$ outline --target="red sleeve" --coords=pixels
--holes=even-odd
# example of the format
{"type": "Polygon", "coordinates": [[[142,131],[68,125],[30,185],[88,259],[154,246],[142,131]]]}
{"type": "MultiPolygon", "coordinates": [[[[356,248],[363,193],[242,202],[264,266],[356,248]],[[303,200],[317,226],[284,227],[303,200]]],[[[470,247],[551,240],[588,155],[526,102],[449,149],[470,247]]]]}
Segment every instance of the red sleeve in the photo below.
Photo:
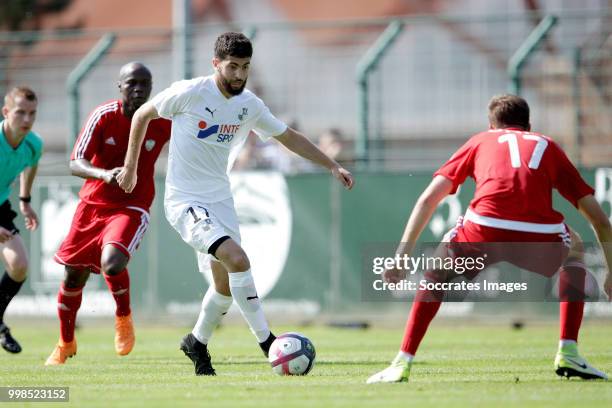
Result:
{"type": "Polygon", "coordinates": [[[102,142],[102,135],[109,113],[115,112],[110,104],[105,104],[95,109],[88,118],[75,143],[71,156],[71,160],[82,159],[91,160],[95,152],[99,150],[99,147],[102,142]]]}
{"type": "Polygon", "coordinates": [[[476,143],[474,143],[474,138],[471,138],[453,154],[451,158],[439,169],[434,174],[434,176],[439,175],[443,176],[448,179],[454,184],[450,194],[454,194],[467,177],[472,175],[474,162],[475,150],[476,143]]]}
{"type": "Polygon", "coordinates": [[[554,142],[550,142],[553,155],[554,170],[553,173],[553,185],[565,199],[577,207],[577,202],[582,198],[595,192],[593,188],[585,182],[579,172],[566,155],[564,151],[554,142]]]}
{"type": "Polygon", "coordinates": [[[170,120],[164,119],[160,119],[163,120],[163,132],[167,135],[167,139],[165,140],[169,140],[171,135],[172,122],[170,120]]]}

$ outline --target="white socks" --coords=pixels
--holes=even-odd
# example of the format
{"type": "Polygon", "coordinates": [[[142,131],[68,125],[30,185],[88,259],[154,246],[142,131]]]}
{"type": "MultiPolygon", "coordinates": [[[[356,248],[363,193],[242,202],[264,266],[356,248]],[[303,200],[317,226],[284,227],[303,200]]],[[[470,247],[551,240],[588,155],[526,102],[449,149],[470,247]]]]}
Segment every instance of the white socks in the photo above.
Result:
{"type": "Polygon", "coordinates": [[[573,340],[571,340],[561,339],[559,342],[559,350],[560,350],[566,347],[571,346],[577,347],[577,342],[573,340]]]}
{"type": "Polygon", "coordinates": [[[239,308],[244,318],[247,322],[252,332],[257,338],[260,343],[268,339],[270,332],[265,316],[261,307],[260,300],[257,294],[253,278],[250,270],[243,272],[237,272],[229,273],[229,284],[231,293],[239,308]]]}
{"type": "Polygon", "coordinates": [[[413,361],[414,357],[412,354],[404,352],[400,350],[397,355],[395,359],[400,359],[409,363],[410,363],[413,361]]]}
{"type": "Polygon", "coordinates": [[[217,326],[230,307],[233,301],[232,296],[225,296],[218,293],[213,285],[211,285],[204,296],[202,303],[202,307],[192,333],[200,343],[207,344],[211,336],[213,331],[217,326]]]}

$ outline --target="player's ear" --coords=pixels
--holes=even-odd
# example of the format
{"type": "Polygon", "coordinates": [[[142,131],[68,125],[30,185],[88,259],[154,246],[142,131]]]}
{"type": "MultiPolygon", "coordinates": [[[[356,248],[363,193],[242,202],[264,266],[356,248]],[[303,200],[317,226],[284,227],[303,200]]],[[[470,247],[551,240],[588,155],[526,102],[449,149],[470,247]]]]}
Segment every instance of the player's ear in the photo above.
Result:
{"type": "Polygon", "coordinates": [[[7,118],[9,110],[9,109],[5,104],[2,108],[2,113],[5,118],[7,118]]]}

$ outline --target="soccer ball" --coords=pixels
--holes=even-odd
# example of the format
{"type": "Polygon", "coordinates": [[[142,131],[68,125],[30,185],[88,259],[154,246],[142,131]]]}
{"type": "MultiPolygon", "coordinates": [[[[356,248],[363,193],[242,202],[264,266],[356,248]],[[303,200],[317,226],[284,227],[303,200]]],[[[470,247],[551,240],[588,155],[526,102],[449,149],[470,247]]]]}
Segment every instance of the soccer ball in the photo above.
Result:
{"type": "Polygon", "coordinates": [[[269,361],[274,372],[279,375],[306,375],[312,368],[314,364],[316,354],[315,349],[311,341],[306,337],[298,333],[290,332],[278,336],[272,344],[269,351],[269,361]]]}

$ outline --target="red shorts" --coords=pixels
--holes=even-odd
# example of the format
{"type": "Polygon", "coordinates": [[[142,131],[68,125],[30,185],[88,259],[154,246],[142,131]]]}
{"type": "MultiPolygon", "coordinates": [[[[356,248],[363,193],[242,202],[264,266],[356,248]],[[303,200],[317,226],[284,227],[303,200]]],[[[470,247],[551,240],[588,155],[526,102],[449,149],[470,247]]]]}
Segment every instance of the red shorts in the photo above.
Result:
{"type": "Polygon", "coordinates": [[[103,247],[108,244],[113,245],[129,257],[137,248],[149,224],[149,215],[147,211],[137,207],[132,207],[108,209],[100,206],[91,205],[81,201],[75,212],[70,230],[54,257],[57,263],[77,268],[89,268],[96,273],[100,273],[100,262],[103,247]]]}
{"type": "MultiPolygon", "coordinates": [[[[441,245],[442,251],[453,257],[468,257],[472,258],[485,257],[484,265],[489,266],[501,262],[507,262],[526,270],[548,277],[553,276],[561,266],[568,254],[571,242],[569,231],[566,226],[563,233],[538,233],[508,230],[480,225],[470,221],[464,221],[461,216],[455,228],[448,232],[443,240],[448,243],[441,245]]],[[[465,272],[464,276],[469,279],[475,278],[482,269],[473,269],[465,272]]]]}

